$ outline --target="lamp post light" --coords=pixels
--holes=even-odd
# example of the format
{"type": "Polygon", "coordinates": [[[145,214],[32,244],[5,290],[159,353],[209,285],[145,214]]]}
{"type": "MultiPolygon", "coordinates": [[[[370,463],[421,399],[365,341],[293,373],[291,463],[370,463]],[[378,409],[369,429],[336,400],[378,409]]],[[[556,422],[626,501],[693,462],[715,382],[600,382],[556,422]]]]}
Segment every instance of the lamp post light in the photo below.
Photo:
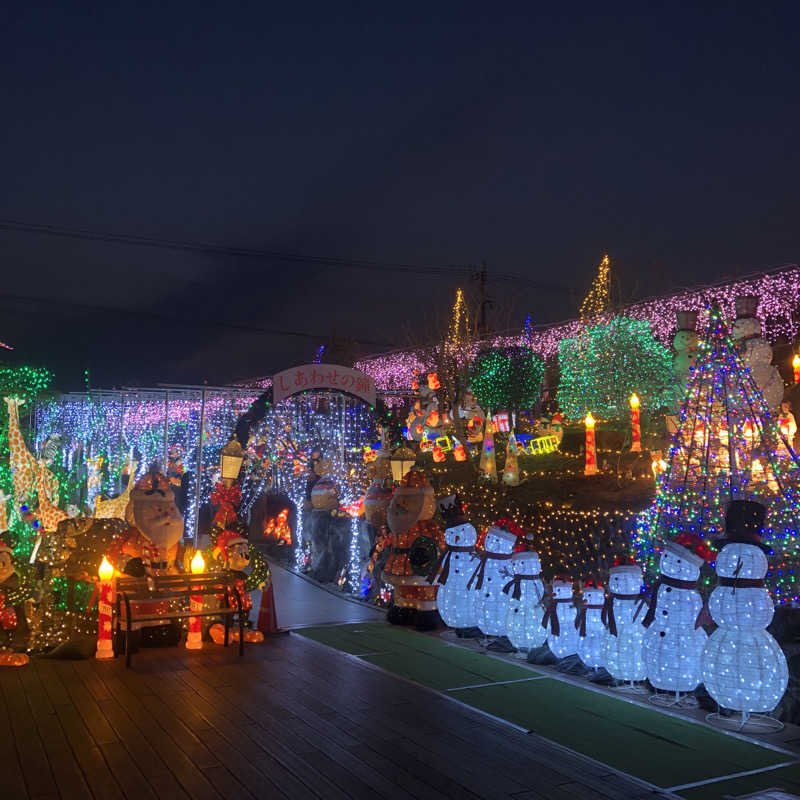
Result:
{"type": "Polygon", "coordinates": [[[390,461],[393,479],[396,483],[400,483],[405,475],[416,464],[416,454],[408,447],[401,445],[391,456],[390,461]]]}
{"type": "Polygon", "coordinates": [[[222,449],[220,455],[220,466],[221,478],[223,485],[227,488],[231,488],[238,479],[242,464],[245,458],[245,454],[240,443],[236,438],[232,438],[222,449]]]}

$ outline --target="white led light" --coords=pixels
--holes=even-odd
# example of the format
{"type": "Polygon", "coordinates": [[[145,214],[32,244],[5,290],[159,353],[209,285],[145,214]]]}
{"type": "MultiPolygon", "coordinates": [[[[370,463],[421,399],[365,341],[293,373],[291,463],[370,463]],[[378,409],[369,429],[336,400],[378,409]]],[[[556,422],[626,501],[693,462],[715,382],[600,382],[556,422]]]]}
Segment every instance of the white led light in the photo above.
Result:
{"type": "Polygon", "coordinates": [[[541,569],[540,560],[537,552],[530,551],[513,554],[511,564],[515,578],[511,583],[507,583],[508,608],[506,620],[506,635],[514,647],[523,650],[527,650],[541,646],[545,641],[547,633],[541,624],[543,609],[541,604],[544,594],[544,586],[540,577],[533,578],[529,576],[539,576],[541,569]]]}
{"type": "MultiPolygon", "coordinates": [[[[654,688],[674,692],[688,692],[694,690],[700,682],[700,658],[708,636],[702,628],[694,628],[702,606],[701,594],[694,588],[684,588],[662,584],[658,589],[654,619],[644,636],[643,654],[648,678],[654,688]]],[[[703,559],[682,547],[668,544],[660,559],[660,571],[662,576],[672,579],[694,583],[698,580],[703,559]]]]}
{"type": "MultiPolygon", "coordinates": [[[[609,635],[606,650],[606,669],[616,679],[630,682],[645,680],[646,670],[642,655],[642,644],[645,630],[642,623],[644,612],[640,607],[641,599],[624,599],[613,597],[613,612],[617,635],[609,635]]],[[[639,595],[642,585],[642,576],[641,569],[633,564],[614,567],[610,570],[609,591],[612,595],[639,595]]]]}
{"type": "Polygon", "coordinates": [[[478,626],[483,634],[489,636],[500,636],[506,633],[506,620],[510,597],[501,590],[511,577],[510,558],[516,539],[514,534],[493,526],[488,529],[484,545],[487,556],[481,586],[477,586],[480,576],[480,566],[472,585],[475,598],[475,609],[478,626]],[[492,558],[499,555],[506,558],[492,558]]]}
{"type": "MultiPolygon", "coordinates": [[[[446,582],[439,586],[437,601],[439,613],[444,623],[452,628],[463,628],[475,626],[477,621],[475,611],[475,591],[467,591],[467,583],[474,569],[475,562],[470,552],[450,551],[444,555],[443,568],[447,569],[446,582]]],[[[477,539],[475,528],[469,522],[449,528],[445,532],[445,539],[447,547],[474,547],[477,539]]]]}
{"type": "Polygon", "coordinates": [[[573,601],[573,586],[572,581],[563,581],[555,579],[552,585],[552,596],[557,601],[562,601],[556,603],[556,614],[558,621],[558,634],[553,633],[552,626],[548,626],[550,630],[547,637],[548,646],[553,654],[559,658],[564,658],[577,652],[578,638],[578,632],[575,627],[575,621],[577,613],[577,609],[573,601]]]}
{"type": "MultiPolygon", "coordinates": [[[[788,685],[788,669],[785,656],[774,638],[766,631],[775,610],[766,588],[720,585],[713,590],[709,603],[710,613],[719,627],[709,638],[702,655],[701,668],[703,681],[710,695],[724,708],[746,712],[770,712],[777,706],[788,685]]],[[[759,580],[765,577],[768,565],[766,557],[760,548],[751,544],[733,542],[725,546],[719,554],[716,565],[717,575],[723,578],[743,580],[759,580]]]]}
{"type": "Polygon", "coordinates": [[[605,663],[608,634],[606,627],[602,620],[602,607],[605,597],[603,588],[583,587],[583,605],[594,606],[596,608],[585,608],[585,635],[581,635],[581,628],[578,628],[578,637],[577,652],[582,663],[588,667],[595,669],[602,667],[605,663]]]}

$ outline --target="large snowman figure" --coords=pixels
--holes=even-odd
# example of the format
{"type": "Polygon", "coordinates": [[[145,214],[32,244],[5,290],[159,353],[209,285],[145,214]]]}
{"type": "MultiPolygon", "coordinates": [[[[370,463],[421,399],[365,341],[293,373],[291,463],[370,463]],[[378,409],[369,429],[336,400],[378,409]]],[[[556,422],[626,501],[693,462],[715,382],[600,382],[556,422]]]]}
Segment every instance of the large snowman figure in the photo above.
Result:
{"type": "Polygon", "coordinates": [[[429,577],[429,582],[433,582],[434,577],[440,586],[437,598],[439,613],[444,623],[453,628],[462,629],[476,626],[475,600],[473,591],[467,590],[467,583],[472,573],[470,564],[477,538],[476,529],[468,522],[462,518],[450,520],[453,524],[445,530],[445,551],[441,557],[438,569],[429,577]]]}
{"type": "Polygon", "coordinates": [[[736,318],[731,331],[732,338],[737,345],[744,364],[750,368],[752,377],[763,394],[768,406],[773,412],[777,410],[783,397],[784,384],[777,368],[772,365],[772,348],[768,341],[763,338],[761,322],[756,316],[759,298],[752,296],[736,297],[736,318]]]}
{"type": "Polygon", "coordinates": [[[718,543],[723,545],[716,562],[718,585],[712,593],[709,604],[711,615],[719,627],[707,641],[701,660],[702,679],[709,693],[721,707],[742,712],[745,720],[750,712],[770,712],[776,707],[787,687],[788,671],[786,659],[775,639],[765,630],[773,616],[773,604],[764,584],[768,564],[761,538],[766,509],[759,503],[751,501],[731,501],[726,514],[726,537],[718,543]]]}
{"type": "Polygon", "coordinates": [[[644,633],[641,590],[643,582],[641,569],[636,563],[622,563],[610,568],[609,592],[603,611],[603,619],[608,626],[609,634],[606,650],[606,669],[615,679],[631,683],[644,680],[647,674],[642,654],[642,646],[644,633]]]}
{"type": "Polygon", "coordinates": [[[577,653],[581,661],[585,666],[595,670],[605,666],[606,651],[608,638],[608,632],[602,618],[602,611],[604,606],[605,592],[603,586],[592,580],[588,580],[584,585],[582,593],[582,602],[579,606],[578,614],[575,621],[575,625],[578,635],[577,653]]]}
{"type": "Polygon", "coordinates": [[[699,537],[685,532],[672,541],[666,542],[660,561],[660,577],[654,589],[651,605],[643,623],[647,629],[644,637],[643,654],[648,679],[654,688],[678,694],[693,691],[700,682],[700,658],[708,636],[698,623],[703,601],[696,587],[702,564],[713,559],[714,554],[699,537]]]}
{"type": "Polygon", "coordinates": [[[673,360],[673,370],[680,386],[684,386],[688,380],[690,373],[696,362],[699,343],[699,339],[696,329],[698,313],[694,311],[679,311],[677,315],[677,330],[673,340],[673,346],[675,353],[673,360]]]}
{"type": "Polygon", "coordinates": [[[545,629],[549,627],[550,631],[547,638],[549,650],[559,659],[572,655],[577,652],[578,634],[575,624],[577,609],[574,604],[572,579],[558,575],[552,582],[552,590],[547,609],[542,620],[542,624],[545,629]]]}
{"type": "Polygon", "coordinates": [[[483,552],[478,555],[479,562],[468,582],[467,587],[473,591],[474,595],[477,625],[485,636],[501,636],[506,633],[505,629],[509,598],[502,590],[511,574],[509,567],[513,549],[517,536],[509,531],[490,525],[485,539],[483,552]]]}
{"type": "Polygon", "coordinates": [[[514,576],[503,588],[503,592],[510,597],[506,620],[506,635],[513,646],[519,650],[527,650],[541,646],[545,640],[548,632],[541,626],[542,602],[544,595],[544,586],[540,574],[541,568],[538,553],[530,550],[513,554],[511,562],[514,576]]]}

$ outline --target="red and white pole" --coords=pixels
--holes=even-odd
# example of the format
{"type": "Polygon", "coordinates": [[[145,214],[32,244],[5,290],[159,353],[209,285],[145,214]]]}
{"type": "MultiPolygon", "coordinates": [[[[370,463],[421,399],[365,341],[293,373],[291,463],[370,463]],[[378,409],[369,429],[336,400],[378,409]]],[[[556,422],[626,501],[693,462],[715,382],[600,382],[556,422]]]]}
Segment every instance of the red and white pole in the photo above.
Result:
{"type": "Polygon", "coordinates": [[[107,659],[114,658],[112,638],[112,615],[114,586],[113,581],[114,568],[104,555],[103,560],[98,571],[99,578],[98,621],[98,633],[96,655],[96,659],[107,659]]]}
{"type": "Polygon", "coordinates": [[[597,475],[598,471],[596,456],[595,431],[595,421],[591,413],[588,413],[585,419],[586,436],[585,445],[585,466],[584,475],[597,475]]]}
{"type": "Polygon", "coordinates": [[[637,394],[633,393],[630,398],[632,434],[632,441],[631,452],[641,452],[641,438],[640,415],[640,401],[637,394]]]}
{"type": "MultiPolygon", "coordinates": [[[[202,619],[200,616],[190,616],[186,644],[186,649],[202,649],[203,645],[202,638],[202,629],[201,625],[202,619]]],[[[199,574],[204,572],[205,568],[204,558],[198,550],[191,562],[191,570],[192,574],[199,574]]],[[[190,611],[198,614],[202,611],[203,605],[203,595],[190,595],[190,611]]]]}

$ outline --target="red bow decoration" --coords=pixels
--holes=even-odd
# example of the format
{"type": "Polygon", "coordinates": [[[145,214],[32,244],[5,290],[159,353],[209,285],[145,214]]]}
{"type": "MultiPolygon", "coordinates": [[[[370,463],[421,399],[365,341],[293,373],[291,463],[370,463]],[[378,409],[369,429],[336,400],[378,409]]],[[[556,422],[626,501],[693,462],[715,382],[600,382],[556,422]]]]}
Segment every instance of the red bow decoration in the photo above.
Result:
{"type": "Polygon", "coordinates": [[[0,594],[0,629],[5,630],[12,630],[16,629],[18,620],[16,613],[13,607],[6,608],[5,603],[6,599],[4,594],[0,594]]]}
{"type": "Polygon", "coordinates": [[[218,506],[218,510],[215,515],[214,519],[214,523],[224,527],[235,519],[237,515],[237,510],[241,502],[241,488],[239,484],[235,484],[229,488],[225,487],[222,483],[218,483],[215,487],[209,499],[213,505],[218,506]]]}

